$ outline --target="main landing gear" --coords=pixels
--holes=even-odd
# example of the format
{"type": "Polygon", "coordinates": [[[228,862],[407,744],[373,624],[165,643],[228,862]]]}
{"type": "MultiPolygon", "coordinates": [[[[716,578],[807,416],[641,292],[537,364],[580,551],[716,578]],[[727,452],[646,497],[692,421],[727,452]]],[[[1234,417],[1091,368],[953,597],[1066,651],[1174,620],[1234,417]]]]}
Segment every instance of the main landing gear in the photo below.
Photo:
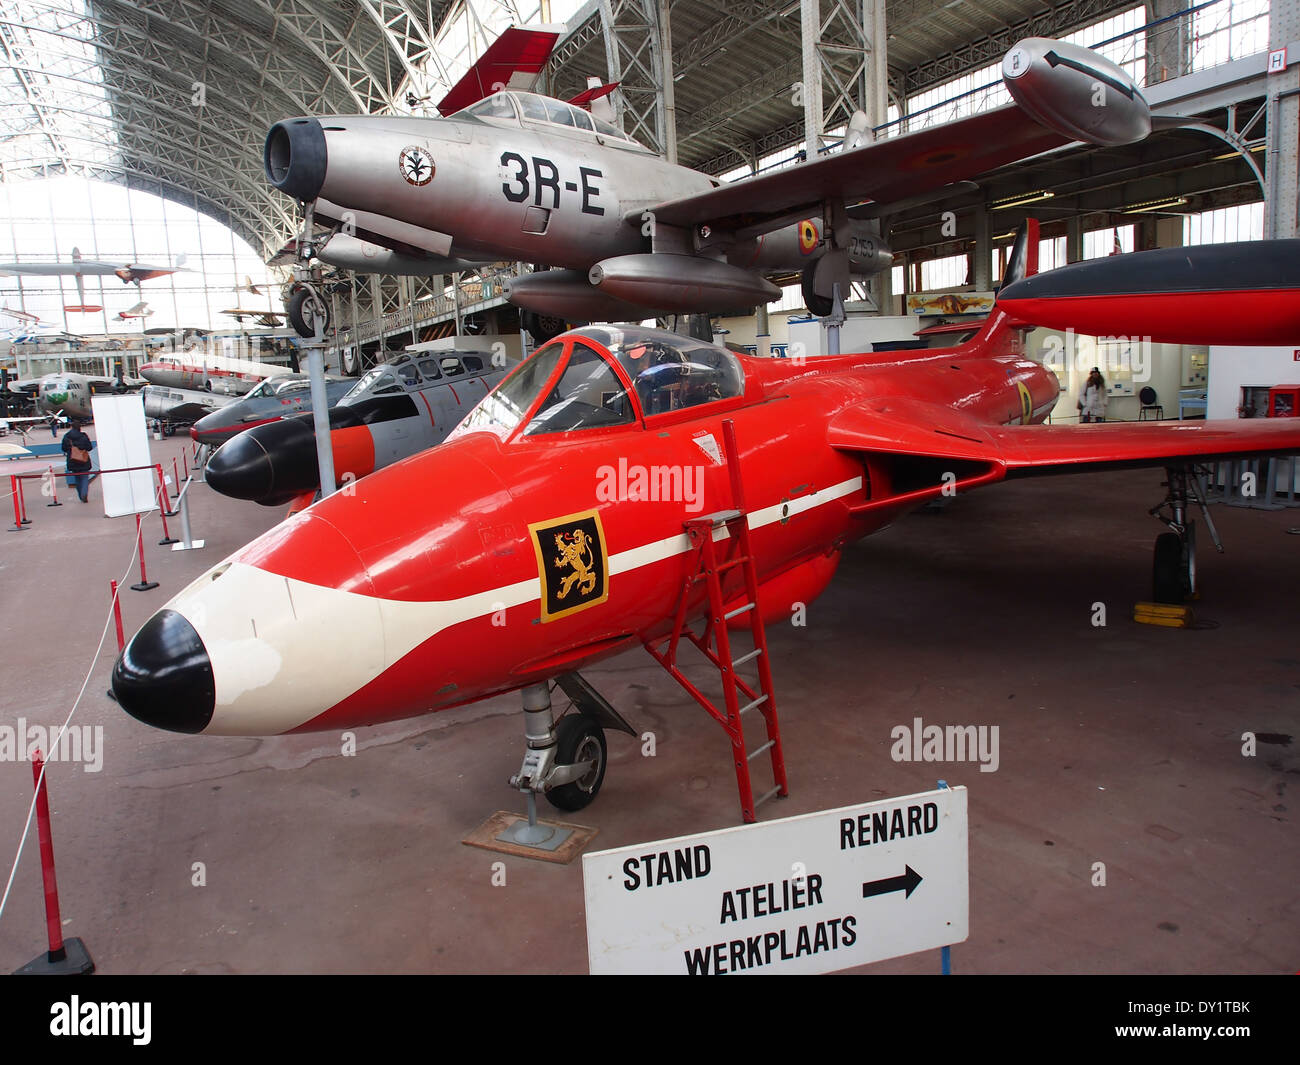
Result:
{"type": "Polygon", "coordinates": [[[554,830],[537,822],[535,797],[541,792],[555,808],[568,812],[580,810],[594,801],[604,780],[608,753],[603,730],[613,729],[637,736],[631,725],[578,673],[557,676],[556,683],[570,701],[574,710],[556,721],[551,702],[552,686],[543,682],[523,689],[522,695],[525,723],[526,750],[519,772],[510,779],[510,786],[526,794],[528,805],[528,825],[520,824],[510,831],[515,842],[541,847],[554,830]]]}
{"type": "Polygon", "coordinates": [[[1155,542],[1153,562],[1153,600],[1158,603],[1180,604],[1197,596],[1195,522],[1187,516],[1189,501],[1198,504],[1216,550],[1222,553],[1223,547],[1205,501],[1205,491],[1201,472],[1197,467],[1179,466],[1166,468],[1167,497],[1148,512],[1168,525],[1170,531],[1159,535],[1155,542]]]}

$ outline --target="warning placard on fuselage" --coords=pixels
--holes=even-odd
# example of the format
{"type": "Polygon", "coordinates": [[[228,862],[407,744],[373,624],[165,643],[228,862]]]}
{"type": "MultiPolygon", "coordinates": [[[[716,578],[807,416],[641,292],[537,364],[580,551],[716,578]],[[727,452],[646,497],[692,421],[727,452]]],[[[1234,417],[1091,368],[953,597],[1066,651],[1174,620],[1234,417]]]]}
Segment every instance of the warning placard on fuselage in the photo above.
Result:
{"type": "Polygon", "coordinates": [[[960,787],[584,855],[583,864],[590,973],[725,974],[775,972],[827,972],[965,941],[969,925],[967,793],[960,787]]]}

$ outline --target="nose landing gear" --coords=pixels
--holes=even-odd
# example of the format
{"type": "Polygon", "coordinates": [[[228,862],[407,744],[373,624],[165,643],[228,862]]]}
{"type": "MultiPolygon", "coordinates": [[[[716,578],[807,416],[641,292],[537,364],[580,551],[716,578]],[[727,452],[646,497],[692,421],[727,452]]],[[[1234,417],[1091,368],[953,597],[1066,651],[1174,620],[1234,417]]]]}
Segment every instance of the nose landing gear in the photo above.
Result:
{"type": "Polygon", "coordinates": [[[603,729],[612,728],[636,736],[636,732],[585,679],[575,672],[557,677],[557,684],[571,701],[576,712],[565,715],[557,723],[552,710],[550,683],[540,683],[524,688],[522,695],[525,720],[526,751],[519,772],[510,779],[510,786],[526,794],[529,818],[507,830],[511,842],[543,849],[554,849],[568,837],[569,831],[537,822],[536,797],[541,792],[555,808],[569,812],[583,809],[595,799],[604,781],[608,755],[603,729]]]}

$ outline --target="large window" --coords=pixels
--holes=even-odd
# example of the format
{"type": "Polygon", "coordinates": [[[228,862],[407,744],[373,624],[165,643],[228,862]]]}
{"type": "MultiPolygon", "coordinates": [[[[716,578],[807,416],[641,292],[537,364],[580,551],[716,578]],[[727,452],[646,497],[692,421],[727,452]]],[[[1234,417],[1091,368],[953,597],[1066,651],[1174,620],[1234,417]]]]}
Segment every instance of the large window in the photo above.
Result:
{"type": "Polygon", "coordinates": [[[238,329],[236,320],[221,313],[230,309],[280,311],[278,288],[257,251],[220,222],[191,208],[148,193],[73,176],[7,183],[0,204],[0,262],[32,265],[71,264],[76,253],[84,260],[182,268],[174,273],[146,280],[138,288],[112,275],[83,275],[84,302],[73,275],[14,275],[0,277],[0,304],[36,315],[54,329],[75,333],[139,335],[143,329],[164,328],[238,329]],[[141,301],[146,304],[147,318],[118,318],[141,301]],[[101,306],[103,310],[89,313],[64,310],[77,305],[101,306]],[[243,290],[250,279],[259,293],[243,290]]]}
{"type": "Polygon", "coordinates": [[[1264,203],[1255,203],[1203,212],[1185,217],[1183,243],[1189,245],[1223,243],[1262,239],[1264,226],[1264,203]]]}

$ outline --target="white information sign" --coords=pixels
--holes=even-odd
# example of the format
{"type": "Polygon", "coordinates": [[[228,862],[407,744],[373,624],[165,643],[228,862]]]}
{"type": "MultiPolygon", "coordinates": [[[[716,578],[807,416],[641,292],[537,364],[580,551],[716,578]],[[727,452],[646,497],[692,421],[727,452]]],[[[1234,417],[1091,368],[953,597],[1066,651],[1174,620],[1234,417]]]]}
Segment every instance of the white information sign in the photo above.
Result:
{"type": "MultiPolygon", "coordinates": [[[[152,462],[142,396],[138,394],[121,396],[91,396],[99,469],[121,469],[148,465],[152,462]]],[[[151,468],[127,473],[103,474],[101,478],[105,516],[114,517],[148,511],[157,506],[157,477],[151,468]]]]}
{"type": "Polygon", "coordinates": [[[596,974],[822,973],[956,943],[967,939],[969,920],[967,792],[958,787],[584,855],[583,864],[590,972],[596,974]]]}

